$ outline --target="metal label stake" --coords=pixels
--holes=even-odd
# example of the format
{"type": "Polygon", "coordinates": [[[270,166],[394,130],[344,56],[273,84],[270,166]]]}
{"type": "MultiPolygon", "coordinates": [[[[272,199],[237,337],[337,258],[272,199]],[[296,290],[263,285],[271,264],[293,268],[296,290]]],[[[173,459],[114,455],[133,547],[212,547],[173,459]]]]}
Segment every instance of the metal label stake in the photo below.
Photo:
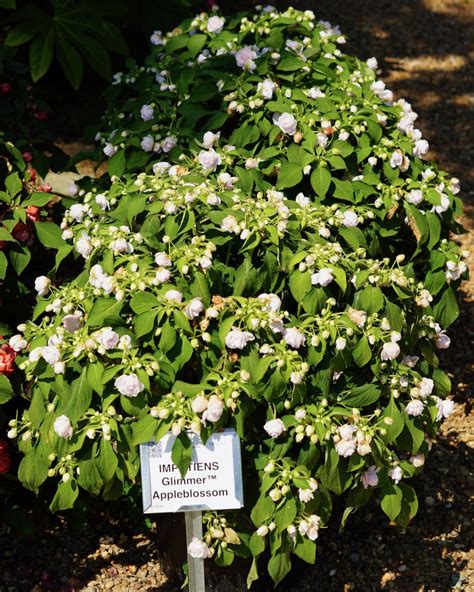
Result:
{"type": "MultiPolygon", "coordinates": [[[[188,553],[188,566],[189,588],[189,592],[205,592],[205,584],[204,559],[200,558],[193,558],[188,553]]],[[[192,540],[195,537],[201,540],[203,535],[202,524],[202,512],[198,511],[194,511],[190,512],[185,512],[186,538],[188,547],[192,540]]]]}

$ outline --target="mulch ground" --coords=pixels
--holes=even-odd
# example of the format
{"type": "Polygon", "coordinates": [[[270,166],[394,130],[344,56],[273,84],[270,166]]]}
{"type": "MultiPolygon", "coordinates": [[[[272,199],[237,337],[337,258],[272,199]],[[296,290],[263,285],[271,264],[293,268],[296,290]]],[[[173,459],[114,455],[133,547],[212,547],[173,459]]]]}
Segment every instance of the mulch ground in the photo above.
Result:
{"type": "MultiPolygon", "coordinates": [[[[465,225],[467,233],[458,238],[462,248],[471,251],[471,280],[464,283],[461,298],[461,317],[451,330],[452,348],[443,355],[443,365],[452,377],[456,411],[444,424],[422,475],[411,482],[420,498],[420,511],[407,530],[389,526],[386,519],[374,504],[356,514],[341,534],[334,522],[321,534],[316,565],[309,567],[298,564],[280,588],[286,592],[376,592],[388,590],[399,592],[447,592],[452,590],[474,592],[474,537],[473,480],[474,418],[472,411],[474,326],[472,322],[474,299],[474,222],[469,216],[474,208],[474,6],[469,0],[360,0],[349,2],[342,0],[298,0],[294,6],[314,9],[318,16],[338,24],[351,39],[346,50],[365,58],[376,56],[382,68],[382,77],[398,96],[409,100],[419,114],[418,124],[430,142],[433,157],[444,168],[461,179],[466,209],[465,225]]],[[[94,506],[85,523],[78,529],[65,522],[48,529],[37,539],[29,539],[19,543],[5,530],[0,532],[0,592],[47,591],[72,592],[127,591],[166,592],[180,588],[165,575],[166,565],[157,548],[157,526],[147,530],[140,519],[119,509],[103,512],[100,506],[94,506]]],[[[209,589],[213,592],[236,592],[243,590],[240,573],[214,575],[209,589]]],[[[257,592],[266,592],[267,585],[254,586],[257,592]]]]}

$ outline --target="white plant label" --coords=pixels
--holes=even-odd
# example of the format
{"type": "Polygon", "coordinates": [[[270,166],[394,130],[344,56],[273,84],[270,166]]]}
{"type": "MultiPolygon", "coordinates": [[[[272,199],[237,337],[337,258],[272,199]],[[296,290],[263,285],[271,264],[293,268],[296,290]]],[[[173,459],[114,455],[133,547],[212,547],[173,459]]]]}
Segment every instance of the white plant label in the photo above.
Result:
{"type": "Polygon", "coordinates": [[[199,436],[191,433],[188,434],[192,443],[192,462],[184,478],[181,477],[178,467],[171,461],[172,447],[176,437],[168,433],[158,442],[150,442],[140,445],[143,509],[145,513],[159,513],[235,509],[241,508],[243,504],[240,440],[234,429],[227,429],[222,432],[213,433],[204,445],[199,436]]]}

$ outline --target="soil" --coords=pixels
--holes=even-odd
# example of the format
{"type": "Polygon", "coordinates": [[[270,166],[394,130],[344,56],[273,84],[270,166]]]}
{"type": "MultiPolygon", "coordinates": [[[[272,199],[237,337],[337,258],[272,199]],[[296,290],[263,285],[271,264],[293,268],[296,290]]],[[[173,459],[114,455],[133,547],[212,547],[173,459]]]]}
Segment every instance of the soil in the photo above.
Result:
{"type": "MultiPolygon", "coordinates": [[[[411,102],[419,115],[418,124],[430,142],[433,156],[441,166],[461,179],[466,212],[464,223],[467,233],[458,237],[462,248],[471,251],[471,280],[464,282],[461,294],[461,316],[450,331],[453,346],[443,355],[442,364],[452,378],[456,411],[444,424],[423,473],[411,482],[420,498],[420,512],[407,529],[390,526],[378,507],[371,505],[357,513],[341,534],[335,521],[320,535],[316,566],[297,565],[279,589],[288,592],[373,592],[377,591],[422,592],[474,591],[474,505],[468,505],[474,495],[474,416],[472,412],[474,326],[472,322],[474,299],[474,222],[471,216],[474,206],[474,3],[460,0],[359,0],[355,2],[340,0],[298,0],[294,6],[314,9],[318,17],[337,23],[350,38],[346,51],[365,58],[377,56],[387,86],[411,102]]],[[[122,507],[108,507],[105,513],[101,504],[91,504],[87,521],[76,530],[70,521],[57,523],[46,529],[40,537],[17,541],[6,528],[0,535],[0,592],[70,592],[129,591],[166,592],[180,589],[166,574],[166,561],[156,545],[161,523],[144,528],[142,519],[122,507]]],[[[232,575],[214,573],[209,589],[215,592],[235,592],[243,590],[241,574],[235,569],[232,575]]],[[[264,583],[254,587],[257,592],[270,590],[264,583]]]]}

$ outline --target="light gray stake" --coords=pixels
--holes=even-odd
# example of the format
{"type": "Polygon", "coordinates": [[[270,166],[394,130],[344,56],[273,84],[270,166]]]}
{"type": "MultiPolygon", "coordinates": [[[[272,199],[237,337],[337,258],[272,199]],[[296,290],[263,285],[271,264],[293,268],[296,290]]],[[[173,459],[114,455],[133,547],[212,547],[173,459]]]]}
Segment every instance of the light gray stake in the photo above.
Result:
{"type": "MultiPolygon", "coordinates": [[[[205,592],[204,558],[193,558],[188,553],[188,566],[189,588],[189,592],[205,592]]],[[[185,512],[185,519],[187,545],[188,547],[192,540],[195,537],[202,541],[203,532],[202,527],[202,511],[192,511],[190,512],[185,512]]]]}

